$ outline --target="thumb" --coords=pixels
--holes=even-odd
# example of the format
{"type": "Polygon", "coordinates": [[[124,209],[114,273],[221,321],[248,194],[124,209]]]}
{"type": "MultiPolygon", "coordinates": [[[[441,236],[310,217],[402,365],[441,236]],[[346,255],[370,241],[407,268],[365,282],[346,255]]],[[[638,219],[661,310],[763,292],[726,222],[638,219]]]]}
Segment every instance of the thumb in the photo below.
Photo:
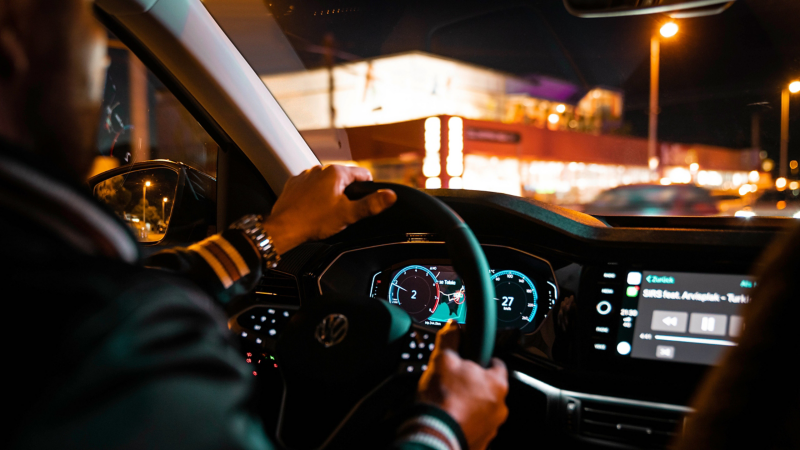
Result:
{"type": "Polygon", "coordinates": [[[490,367],[487,370],[495,375],[499,379],[504,380],[508,378],[507,368],[504,362],[500,359],[495,357],[496,358],[492,358],[490,367]]]}
{"type": "Polygon", "coordinates": [[[394,191],[382,189],[361,199],[351,202],[351,220],[353,223],[370,216],[377,215],[394,204],[397,198],[397,196],[394,191]]]}
{"type": "Polygon", "coordinates": [[[437,351],[444,351],[448,349],[458,352],[460,340],[460,329],[457,323],[451,319],[446,324],[437,334],[435,346],[437,351]]]}

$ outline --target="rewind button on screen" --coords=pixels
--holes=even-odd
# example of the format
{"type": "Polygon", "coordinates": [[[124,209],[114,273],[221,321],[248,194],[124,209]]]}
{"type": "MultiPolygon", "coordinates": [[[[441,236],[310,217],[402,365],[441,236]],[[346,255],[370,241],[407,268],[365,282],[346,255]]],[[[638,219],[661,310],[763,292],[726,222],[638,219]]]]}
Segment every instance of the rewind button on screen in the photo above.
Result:
{"type": "Polygon", "coordinates": [[[651,329],[655,331],[661,331],[682,333],[686,332],[689,315],[687,312],[666,311],[660,310],[654,310],[651,323],[651,329]]]}

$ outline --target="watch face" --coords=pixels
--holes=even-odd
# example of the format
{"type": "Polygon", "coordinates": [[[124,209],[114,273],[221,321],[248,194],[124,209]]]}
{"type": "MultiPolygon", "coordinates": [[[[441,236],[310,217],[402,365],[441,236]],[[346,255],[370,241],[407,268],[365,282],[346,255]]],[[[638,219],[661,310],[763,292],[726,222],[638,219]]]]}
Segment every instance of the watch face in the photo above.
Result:
{"type": "Polygon", "coordinates": [[[274,248],[271,237],[267,234],[261,224],[264,219],[258,215],[247,215],[234,222],[230,228],[241,230],[252,242],[258,251],[264,264],[267,269],[271,269],[277,266],[280,258],[274,248]]]}
{"type": "Polygon", "coordinates": [[[247,215],[232,223],[231,228],[239,229],[243,230],[247,232],[253,230],[254,232],[256,228],[261,229],[260,223],[262,220],[261,216],[255,215],[247,215]]]}

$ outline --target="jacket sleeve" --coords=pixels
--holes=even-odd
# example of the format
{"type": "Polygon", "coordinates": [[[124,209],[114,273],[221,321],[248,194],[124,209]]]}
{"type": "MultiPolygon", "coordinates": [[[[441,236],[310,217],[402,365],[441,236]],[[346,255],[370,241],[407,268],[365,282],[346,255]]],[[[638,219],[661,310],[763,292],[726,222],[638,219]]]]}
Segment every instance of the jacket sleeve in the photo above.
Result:
{"type": "Polygon", "coordinates": [[[63,337],[63,352],[76,354],[75,367],[60,377],[37,414],[38,419],[23,432],[13,448],[117,449],[207,449],[268,450],[273,448],[262,428],[261,422],[251,411],[254,378],[244,363],[227,328],[225,316],[209,297],[185,280],[144,270],[106,307],[81,322],[75,333],[63,337]]]}
{"type": "Polygon", "coordinates": [[[390,448],[394,450],[468,450],[467,442],[460,426],[444,411],[434,406],[426,404],[418,404],[407,413],[407,417],[398,428],[395,440],[390,448]]]}
{"type": "Polygon", "coordinates": [[[174,248],[154,254],[145,261],[145,265],[151,268],[164,269],[180,275],[191,280],[213,298],[223,304],[238,296],[251,292],[257,284],[262,274],[261,256],[249,238],[241,230],[229,229],[190,246],[174,248]]]}

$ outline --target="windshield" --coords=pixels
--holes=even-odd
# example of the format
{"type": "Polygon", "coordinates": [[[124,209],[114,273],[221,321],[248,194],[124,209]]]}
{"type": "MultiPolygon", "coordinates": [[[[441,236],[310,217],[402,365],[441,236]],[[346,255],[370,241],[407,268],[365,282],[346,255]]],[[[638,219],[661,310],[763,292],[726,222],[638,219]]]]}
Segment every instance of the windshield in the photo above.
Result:
{"type": "Polygon", "coordinates": [[[423,188],[474,189],[526,197],[598,215],[755,215],[787,215],[776,206],[780,200],[756,203],[759,198],[795,198],[800,192],[798,177],[799,139],[789,141],[787,136],[800,135],[800,82],[800,37],[800,29],[793,22],[800,14],[800,1],[739,0],[721,14],[689,19],[672,19],[663,14],[586,20],[569,15],[560,0],[530,2],[502,1],[489,2],[355,1],[329,2],[285,0],[205,0],[205,5],[263,80],[322,162],[352,164],[369,168],[377,179],[423,188]]]}

